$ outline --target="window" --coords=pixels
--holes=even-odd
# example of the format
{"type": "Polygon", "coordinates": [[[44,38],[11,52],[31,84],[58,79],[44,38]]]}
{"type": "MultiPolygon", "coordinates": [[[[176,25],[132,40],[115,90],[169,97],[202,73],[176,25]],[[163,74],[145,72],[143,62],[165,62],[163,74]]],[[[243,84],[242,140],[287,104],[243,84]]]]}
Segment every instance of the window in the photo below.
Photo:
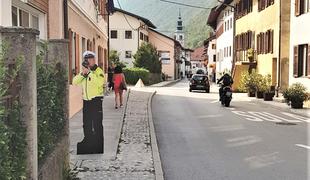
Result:
{"type": "Polygon", "coordinates": [[[306,45],[299,45],[294,47],[294,55],[293,74],[295,78],[305,76],[310,76],[310,45],[304,44],[306,45]]]}
{"type": "Polygon", "coordinates": [[[179,37],[179,40],[183,40],[183,36],[181,34],[179,37]]]}
{"type": "Polygon", "coordinates": [[[132,51],[125,51],[125,58],[132,58],[132,51]]]}
{"type": "Polygon", "coordinates": [[[269,30],[266,32],[262,32],[257,35],[257,53],[260,54],[264,54],[273,53],[274,35],[273,36],[274,32],[273,30],[269,30]]]}
{"type": "Polygon", "coordinates": [[[232,47],[230,45],[229,50],[229,54],[230,58],[232,55],[231,51],[232,53],[232,47]]]}
{"type": "Polygon", "coordinates": [[[144,40],[145,42],[149,42],[149,37],[146,35],[144,35],[144,40]]]}
{"type": "Polygon", "coordinates": [[[33,15],[32,16],[32,23],[31,21],[32,26],[31,27],[35,29],[39,30],[39,18],[33,15]]]}
{"type": "Polygon", "coordinates": [[[253,48],[253,43],[254,39],[253,36],[254,32],[250,31],[236,35],[235,39],[236,43],[236,50],[239,51],[243,51],[247,50],[251,48],[253,48]]]}
{"type": "Polygon", "coordinates": [[[16,7],[13,6],[12,9],[12,25],[14,26],[18,26],[18,15],[17,11],[18,11],[16,7]]]}
{"type": "Polygon", "coordinates": [[[213,55],[213,62],[216,62],[216,55],[213,55]]]}
{"type": "Polygon", "coordinates": [[[20,21],[19,26],[24,27],[28,27],[30,26],[29,19],[29,13],[20,9],[19,12],[19,19],[20,21]]]}
{"type": "Polygon", "coordinates": [[[310,0],[295,0],[295,15],[297,16],[310,12],[310,0]]]}
{"type": "Polygon", "coordinates": [[[258,10],[259,12],[274,4],[274,0],[258,0],[258,10]]]}
{"type": "Polygon", "coordinates": [[[253,0],[240,0],[240,1],[236,3],[236,17],[239,18],[240,18],[248,14],[249,13],[251,13],[253,9],[253,0]]]}
{"type": "Polygon", "coordinates": [[[125,39],[132,39],[132,31],[125,31],[125,39]]]}
{"type": "Polygon", "coordinates": [[[144,35],[141,31],[140,33],[140,40],[143,40],[144,39],[144,35]]]}
{"type": "Polygon", "coordinates": [[[117,39],[118,38],[118,34],[117,30],[111,30],[111,39],[117,39]]]}
{"type": "Polygon", "coordinates": [[[212,49],[216,49],[216,44],[212,44],[212,49]]]}
{"type": "Polygon", "coordinates": [[[233,22],[231,17],[230,19],[230,26],[231,30],[232,28],[233,24],[232,26],[233,22]]]}

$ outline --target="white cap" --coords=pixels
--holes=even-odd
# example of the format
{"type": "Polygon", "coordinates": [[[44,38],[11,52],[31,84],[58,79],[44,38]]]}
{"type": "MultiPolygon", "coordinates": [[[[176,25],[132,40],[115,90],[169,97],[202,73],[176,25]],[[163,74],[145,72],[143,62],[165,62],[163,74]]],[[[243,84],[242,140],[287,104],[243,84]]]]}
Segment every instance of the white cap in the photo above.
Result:
{"type": "Polygon", "coordinates": [[[87,58],[95,58],[96,56],[96,54],[94,52],[90,51],[86,51],[83,53],[83,57],[84,59],[87,58]]]}

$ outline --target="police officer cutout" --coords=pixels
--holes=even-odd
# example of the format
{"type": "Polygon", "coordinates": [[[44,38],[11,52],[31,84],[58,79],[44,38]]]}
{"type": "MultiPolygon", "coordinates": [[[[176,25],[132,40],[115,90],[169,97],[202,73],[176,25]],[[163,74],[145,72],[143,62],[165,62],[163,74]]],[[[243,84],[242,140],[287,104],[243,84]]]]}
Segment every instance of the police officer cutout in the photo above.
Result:
{"type": "Polygon", "coordinates": [[[86,50],[83,54],[84,61],[82,62],[83,68],[81,73],[74,77],[73,81],[73,85],[81,85],[83,88],[83,123],[84,139],[77,144],[77,154],[92,154],[103,153],[103,128],[102,121],[103,117],[102,106],[104,87],[104,77],[102,69],[96,65],[95,58],[95,53],[86,50]]]}

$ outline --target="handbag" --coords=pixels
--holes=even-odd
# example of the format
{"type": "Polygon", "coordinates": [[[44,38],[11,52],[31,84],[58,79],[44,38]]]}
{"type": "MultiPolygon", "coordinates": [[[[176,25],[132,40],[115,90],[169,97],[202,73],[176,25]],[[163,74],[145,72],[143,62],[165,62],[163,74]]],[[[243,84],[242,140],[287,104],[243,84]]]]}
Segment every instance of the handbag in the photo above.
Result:
{"type": "Polygon", "coordinates": [[[120,89],[123,90],[127,90],[127,86],[125,81],[124,80],[124,76],[120,85],[120,89]]]}

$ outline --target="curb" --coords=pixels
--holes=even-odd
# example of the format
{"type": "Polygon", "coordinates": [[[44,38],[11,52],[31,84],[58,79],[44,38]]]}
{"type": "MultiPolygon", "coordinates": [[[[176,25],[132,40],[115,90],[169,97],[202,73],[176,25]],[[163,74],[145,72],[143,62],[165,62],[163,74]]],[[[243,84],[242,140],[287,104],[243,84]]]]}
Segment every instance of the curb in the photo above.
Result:
{"type": "Polygon", "coordinates": [[[124,102],[125,102],[124,109],[122,113],[121,119],[121,123],[118,130],[119,133],[117,133],[116,139],[118,143],[117,144],[115,152],[114,150],[115,154],[112,156],[111,160],[115,160],[117,156],[119,146],[119,142],[121,137],[122,130],[125,117],[127,110],[127,106],[131,90],[129,89],[128,89],[126,98],[124,102]]]}
{"type": "Polygon", "coordinates": [[[150,130],[151,142],[151,146],[152,150],[153,160],[155,172],[155,179],[158,180],[164,180],[164,174],[163,172],[161,160],[158,147],[156,135],[155,130],[154,123],[153,119],[151,106],[153,98],[156,93],[156,92],[157,91],[153,92],[149,99],[148,104],[148,115],[150,130]]]}
{"type": "MultiPolygon", "coordinates": [[[[161,83],[155,84],[154,84],[148,87],[164,87],[177,83],[181,81],[183,79],[176,79],[178,80],[171,81],[164,85],[160,86],[157,85],[161,83]]],[[[163,82],[165,82],[164,80],[163,82]]]]}

